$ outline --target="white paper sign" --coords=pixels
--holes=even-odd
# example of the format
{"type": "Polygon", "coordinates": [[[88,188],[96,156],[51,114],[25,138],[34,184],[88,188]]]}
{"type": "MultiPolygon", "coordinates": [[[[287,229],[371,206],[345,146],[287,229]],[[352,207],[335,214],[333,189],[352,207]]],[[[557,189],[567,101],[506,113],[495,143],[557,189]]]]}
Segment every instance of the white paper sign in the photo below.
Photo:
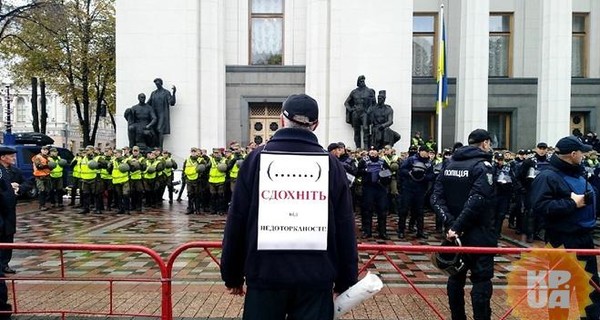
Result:
{"type": "Polygon", "coordinates": [[[258,250],[327,250],[329,167],[329,159],[328,154],[279,154],[263,152],[260,159],[259,188],[258,228],[258,250]]]}

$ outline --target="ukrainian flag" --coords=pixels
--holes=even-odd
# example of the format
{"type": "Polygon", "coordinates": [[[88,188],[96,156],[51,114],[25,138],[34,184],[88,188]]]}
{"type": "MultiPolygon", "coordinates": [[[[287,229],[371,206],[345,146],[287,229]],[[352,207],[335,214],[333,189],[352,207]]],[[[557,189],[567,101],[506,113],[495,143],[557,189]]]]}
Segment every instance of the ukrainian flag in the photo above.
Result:
{"type": "Polygon", "coordinates": [[[441,14],[442,31],[442,35],[439,43],[437,71],[437,83],[436,106],[436,113],[439,113],[441,111],[441,107],[448,107],[448,81],[446,69],[446,40],[444,18],[441,14]]]}

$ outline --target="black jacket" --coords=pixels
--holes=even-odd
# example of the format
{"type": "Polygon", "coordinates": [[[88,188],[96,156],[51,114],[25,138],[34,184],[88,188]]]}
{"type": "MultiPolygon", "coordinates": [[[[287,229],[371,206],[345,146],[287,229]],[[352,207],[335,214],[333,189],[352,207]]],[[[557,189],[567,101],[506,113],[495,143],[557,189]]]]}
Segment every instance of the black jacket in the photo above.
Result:
{"type": "Polygon", "coordinates": [[[465,146],[456,150],[451,159],[444,168],[435,181],[433,194],[431,198],[431,204],[436,214],[442,218],[446,227],[455,231],[459,234],[464,246],[497,246],[497,241],[494,229],[494,215],[491,207],[495,198],[493,175],[493,168],[491,162],[492,154],[472,146],[465,146]]]}
{"type": "Polygon", "coordinates": [[[290,152],[326,152],[319,144],[315,135],[307,130],[292,128],[284,128],[277,131],[267,144],[258,148],[248,155],[240,169],[235,189],[233,193],[224,234],[221,264],[221,275],[227,288],[238,287],[246,282],[248,287],[270,289],[308,288],[325,290],[333,288],[334,292],[343,292],[357,281],[357,253],[354,217],[352,209],[350,193],[345,172],[341,164],[333,155],[329,155],[329,195],[328,246],[327,251],[293,251],[257,250],[258,206],[260,155],[262,150],[290,152]]]}
{"type": "MultiPolygon", "coordinates": [[[[556,232],[569,233],[576,233],[589,231],[590,228],[581,227],[580,221],[586,217],[577,217],[581,212],[577,210],[575,201],[571,199],[571,194],[572,190],[560,173],[574,177],[583,177],[584,171],[582,166],[569,164],[561,160],[554,154],[550,159],[550,167],[546,170],[542,171],[533,181],[530,195],[533,212],[542,216],[544,220],[546,229],[548,233],[556,232]]],[[[591,192],[592,186],[586,182],[588,188],[591,192]]],[[[595,216],[591,218],[595,221],[595,216]]]]}
{"type": "Polygon", "coordinates": [[[16,233],[16,210],[17,198],[12,187],[11,183],[16,182],[20,184],[19,189],[19,194],[24,194],[31,188],[30,184],[24,180],[23,176],[20,170],[14,166],[5,167],[0,164],[0,232],[4,235],[12,234],[16,233]]]}

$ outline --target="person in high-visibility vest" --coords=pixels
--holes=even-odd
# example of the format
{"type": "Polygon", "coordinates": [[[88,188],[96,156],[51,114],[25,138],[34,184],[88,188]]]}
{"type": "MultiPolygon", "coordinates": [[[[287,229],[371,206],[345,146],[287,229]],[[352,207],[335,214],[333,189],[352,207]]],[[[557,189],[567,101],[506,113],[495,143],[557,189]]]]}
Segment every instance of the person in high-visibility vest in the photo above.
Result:
{"type": "Polygon", "coordinates": [[[33,169],[33,174],[35,178],[36,183],[36,187],[38,191],[39,211],[45,211],[49,209],[45,206],[51,186],[50,175],[51,170],[49,166],[49,146],[43,146],[39,154],[35,155],[32,159],[33,169]]]}
{"type": "Polygon", "coordinates": [[[81,179],[81,175],[80,162],[83,157],[84,152],[80,149],[72,160],[70,166],[72,170],[72,183],[71,188],[70,201],[69,206],[75,206],[75,201],[78,189],[80,189],[81,179]]]}
{"type": "Polygon", "coordinates": [[[58,149],[54,147],[50,149],[50,154],[49,158],[51,162],[53,162],[55,166],[50,172],[51,187],[50,188],[49,199],[52,207],[64,208],[63,201],[63,180],[64,168],[61,164],[61,159],[58,153],[58,149]]]}
{"type": "Polygon", "coordinates": [[[90,208],[96,188],[96,178],[98,173],[96,168],[92,168],[88,165],[94,160],[95,155],[93,146],[87,146],[85,149],[85,153],[83,157],[79,160],[78,165],[80,166],[81,182],[81,205],[82,209],[78,214],[86,214],[90,212],[90,208]]]}
{"type": "Polygon", "coordinates": [[[129,194],[130,190],[129,185],[129,165],[127,165],[127,158],[124,157],[121,149],[114,149],[114,157],[109,166],[109,170],[112,178],[112,185],[116,202],[118,207],[118,211],[117,214],[130,214],[129,209],[129,194]]]}
{"type": "Polygon", "coordinates": [[[231,156],[228,160],[228,170],[230,181],[230,189],[232,193],[235,188],[236,183],[239,170],[244,159],[245,155],[239,145],[240,144],[235,144],[231,146],[232,152],[231,156]]]}
{"type": "Polygon", "coordinates": [[[199,149],[193,146],[190,150],[190,156],[184,160],[183,167],[183,175],[186,182],[187,193],[188,201],[188,206],[185,214],[201,213],[200,208],[199,177],[201,169],[199,166],[200,164],[204,164],[203,168],[206,170],[206,164],[203,160],[199,155],[199,149]]]}
{"type": "Polygon", "coordinates": [[[114,200],[112,184],[112,176],[108,169],[109,164],[113,161],[113,151],[111,146],[106,146],[103,155],[97,156],[98,161],[101,167],[99,171],[100,177],[98,181],[99,187],[97,191],[97,206],[100,206],[97,209],[101,211],[105,209],[110,212],[114,200]],[[105,195],[107,199],[107,204],[105,208],[104,199],[105,195]]]}
{"type": "Polygon", "coordinates": [[[156,158],[154,151],[148,151],[146,159],[146,169],[143,173],[144,194],[146,199],[146,207],[158,207],[156,197],[157,199],[158,179],[158,165],[161,163],[156,158]]]}
{"type": "Polygon", "coordinates": [[[145,169],[145,160],[140,151],[140,149],[137,145],[132,148],[132,155],[127,158],[128,160],[127,162],[130,167],[130,183],[131,205],[131,210],[134,210],[140,212],[142,211],[142,200],[144,188],[142,180],[142,173],[145,169]]]}
{"type": "Polygon", "coordinates": [[[170,152],[165,149],[162,154],[165,164],[165,168],[163,171],[163,179],[164,185],[161,191],[161,196],[166,188],[168,190],[169,204],[173,204],[174,182],[173,183],[174,176],[173,171],[177,169],[177,164],[173,158],[170,152]]]}
{"type": "Polygon", "coordinates": [[[225,198],[225,186],[227,171],[227,159],[224,157],[220,148],[213,148],[213,152],[209,159],[210,160],[209,177],[208,181],[211,198],[211,210],[213,214],[218,214],[222,215],[226,213],[226,203],[224,203],[225,198]]]}

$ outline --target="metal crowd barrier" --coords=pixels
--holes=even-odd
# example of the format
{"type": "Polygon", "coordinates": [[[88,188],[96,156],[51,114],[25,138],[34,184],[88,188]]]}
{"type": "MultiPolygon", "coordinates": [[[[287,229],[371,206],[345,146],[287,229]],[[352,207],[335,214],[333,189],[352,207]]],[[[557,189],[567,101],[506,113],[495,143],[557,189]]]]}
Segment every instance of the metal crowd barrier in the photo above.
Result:
{"type": "Polygon", "coordinates": [[[60,314],[63,320],[67,314],[92,315],[139,317],[160,317],[164,320],[169,320],[164,316],[170,314],[170,310],[165,309],[169,306],[165,302],[170,301],[171,297],[170,286],[166,285],[171,283],[165,264],[159,254],[152,250],[143,246],[135,245],[113,245],[91,244],[46,244],[24,243],[0,243],[0,249],[32,250],[43,251],[59,251],[59,261],[60,275],[57,277],[29,276],[15,275],[3,279],[12,285],[12,297],[11,301],[13,309],[12,314],[60,314]],[[68,282],[108,282],[109,300],[108,310],[104,311],[57,310],[21,310],[19,305],[18,292],[15,285],[17,281],[22,282],[51,282],[55,281],[68,282]],[[160,271],[161,278],[145,278],[141,277],[137,278],[113,277],[69,277],[66,271],[65,256],[65,251],[108,252],[135,252],[145,254],[155,262],[160,271]],[[161,283],[162,292],[161,297],[161,316],[150,314],[119,312],[115,312],[114,307],[114,284],[118,282],[141,283],[161,283]]]}
{"type": "MultiPolygon", "coordinates": [[[[201,248],[215,264],[220,267],[220,262],[216,255],[210,250],[220,250],[222,246],[221,242],[211,241],[195,241],[183,244],[175,249],[164,262],[158,253],[145,247],[136,245],[67,244],[52,244],[0,243],[0,249],[35,250],[54,250],[60,252],[60,277],[56,278],[29,276],[11,276],[5,280],[12,283],[12,292],[13,314],[59,314],[64,318],[66,314],[122,316],[159,317],[164,320],[173,320],[172,292],[173,270],[175,262],[184,251],[194,248],[201,248]],[[103,281],[109,283],[109,309],[104,312],[89,312],[73,310],[21,310],[18,304],[18,293],[15,287],[15,281],[35,281],[103,281]],[[65,268],[65,260],[64,251],[91,251],[134,252],[146,254],[155,262],[160,271],[161,278],[91,277],[68,277],[65,268]],[[113,286],[114,282],[136,282],[161,283],[161,315],[148,314],[119,313],[114,311],[113,298],[113,286]]],[[[390,264],[429,307],[439,319],[446,319],[443,315],[427,297],[394,261],[389,254],[394,253],[418,253],[422,254],[438,252],[449,253],[489,254],[512,255],[535,252],[542,253],[549,253],[558,251],[572,253],[579,255],[600,255],[600,249],[562,249],[540,248],[508,248],[486,247],[458,247],[389,245],[371,244],[358,244],[358,251],[369,253],[369,259],[359,267],[359,273],[364,273],[368,267],[372,265],[377,257],[382,256],[390,264]]],[[[512,306],[500,319],[504,319],[509,316],[516,306],[512,306]]],[[[590,281],[595,290],[600,292],[600,286],[590,281]]],[[[524,295],[518,303],[526,299],[524,295]]]]}

